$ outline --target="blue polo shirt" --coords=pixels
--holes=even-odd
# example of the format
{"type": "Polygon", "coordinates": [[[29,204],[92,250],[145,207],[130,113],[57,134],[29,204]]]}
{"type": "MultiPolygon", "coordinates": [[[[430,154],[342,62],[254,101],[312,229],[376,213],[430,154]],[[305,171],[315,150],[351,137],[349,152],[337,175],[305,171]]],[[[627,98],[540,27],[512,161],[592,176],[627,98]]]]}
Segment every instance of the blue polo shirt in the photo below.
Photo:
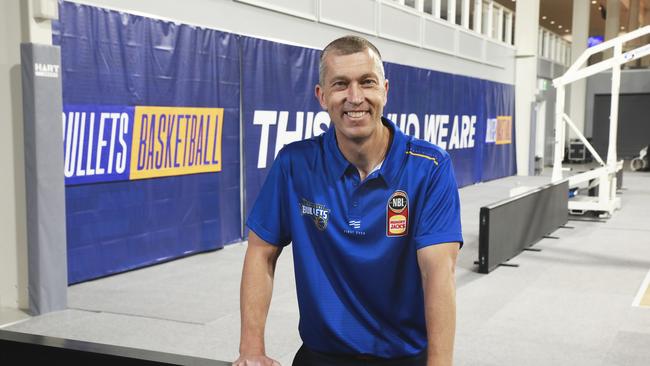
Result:
{"type": "Polygon", "coordinates": [[[279,153],[268,175],[247,222],[248,227],[271,245],[284,246],[292,242],[300,318],[299,331],[305,346],[314,351],[339,354],[365,354],[388,358],[412,356],[426,349],[427,340],[422,283],[416,256],[417,249],[445,242],[462,242],[458,189],[449,155],[441,149],[427,142],[405,135],[389,121],[384,119],[393,136],[391,145],[382,165],[362,182],[355,167],[344,158],[337,145],[334,127],[319,136],[287,145],[279,153]]]}

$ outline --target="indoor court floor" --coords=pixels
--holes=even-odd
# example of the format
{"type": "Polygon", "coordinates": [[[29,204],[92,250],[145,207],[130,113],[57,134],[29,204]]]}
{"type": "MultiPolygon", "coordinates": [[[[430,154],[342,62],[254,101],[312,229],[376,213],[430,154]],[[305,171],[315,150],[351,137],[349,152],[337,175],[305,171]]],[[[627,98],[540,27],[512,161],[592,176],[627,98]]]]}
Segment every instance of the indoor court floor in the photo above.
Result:
{"type": "MultiPolygon", "coordinates": [[[[455,365],[479,366],[604,365],[646,366],[650,364],[650,304],[644,302],[650,295],[644,288],[650,279],[650,174],[625,172],[622,194],[622,209],[603,222],[577,217],[552,234],[560,239],[542,239],[534,247],[542,251],[525,251],[510,261],[520,267],[499,267],[487,275],[477,273],[474,263],[478,256],[478,223],[480,207],[508,197],[511,190],[543,185],[549,182],[549,177],[511,177],[465,187],[460,190],[465,244],[459,257],[457,272],[457,325],[455,365]]],[[[239,328],[239,282],[246,244],[235,244],[218,251],[203,254],[68,287],[69,309],[7,324],[3,329],[231,361],[238,356],[239,328]]],[[[301,344],[297,330],[298,312],[295,294],[291,251],[286,249],[279,259],[274,292],[267,328],[267,353],[285,365],[290,365],[293,355],[301,344]]]]}

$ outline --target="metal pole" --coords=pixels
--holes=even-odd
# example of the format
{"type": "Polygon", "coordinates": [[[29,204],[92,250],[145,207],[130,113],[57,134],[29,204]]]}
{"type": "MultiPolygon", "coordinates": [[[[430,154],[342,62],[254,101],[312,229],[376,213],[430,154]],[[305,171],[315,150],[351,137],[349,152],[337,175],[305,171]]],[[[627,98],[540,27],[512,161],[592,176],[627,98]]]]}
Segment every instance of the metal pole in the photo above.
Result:
{"type": "MultiPolygon", "coordinates": [[[[616,170],[617,154],[617,134],[618,120],[619,98],[620,86],[621,66],[620,62],[614,62],[612,73],[611,98],[610,117],[610,128],[607,161],[607,165],[612,173],[616,170]]],[[[618,42],[614,47],[614,51],[613,60],[619,60],[622,54],[622,42],[618,42]]]]}
{"type": "Polygon", "coordinates": [[[570,119],[568,115],[564,114],[564,121],[579,138],[592,155],[602,166],[606,166],[606,164],[597,152],[581,132],[570,119]]]}
{"type": "Polygon", "coordinates": [[[555,144],[554,161],[551,181],[556,182],[562,179],[562,162],[564,155],[564,123],[563,118],[564,114],[565,92],[565,85],[562,84],[557,86],[556,102],[555,107],[555,144]]]}

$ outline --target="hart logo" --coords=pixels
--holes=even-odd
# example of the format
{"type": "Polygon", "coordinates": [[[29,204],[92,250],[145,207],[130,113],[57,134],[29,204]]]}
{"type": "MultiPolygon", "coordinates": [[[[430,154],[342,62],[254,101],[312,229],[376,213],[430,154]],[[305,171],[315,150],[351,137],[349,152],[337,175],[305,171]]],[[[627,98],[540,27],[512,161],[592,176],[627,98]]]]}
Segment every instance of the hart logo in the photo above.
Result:
{"type": "Polygon", "coordinates": [[[60,65],[51,64],[35,63],[34,64],[34,70],[35,76],[43,77],[58,78],[60,65]]]}
{"type": "Polygon", "coordinates": [[[386,229],[387,229],[386,236],[405,236],[408,232],[408,197],[405,191],[398,190],[392,194],[387,203],[387,214],[386,218],[387,220],[386,229]]]}

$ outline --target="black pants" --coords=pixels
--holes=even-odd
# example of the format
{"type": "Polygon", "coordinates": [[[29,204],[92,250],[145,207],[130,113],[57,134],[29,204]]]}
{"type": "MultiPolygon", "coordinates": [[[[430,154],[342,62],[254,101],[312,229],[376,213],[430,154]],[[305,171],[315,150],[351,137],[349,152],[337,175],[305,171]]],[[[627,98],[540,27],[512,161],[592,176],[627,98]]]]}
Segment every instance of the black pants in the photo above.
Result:
{"type": "Polygon", "coordinates": [[[426,350],[417,356],[395,359],[387,359],[358,356],[336,355],[326,354],[309,350],[303,345],[298,351],[293,360],[293,366],[364,366],[368,365],[387,366],[426,366],[427,358],[426,350]]]}

